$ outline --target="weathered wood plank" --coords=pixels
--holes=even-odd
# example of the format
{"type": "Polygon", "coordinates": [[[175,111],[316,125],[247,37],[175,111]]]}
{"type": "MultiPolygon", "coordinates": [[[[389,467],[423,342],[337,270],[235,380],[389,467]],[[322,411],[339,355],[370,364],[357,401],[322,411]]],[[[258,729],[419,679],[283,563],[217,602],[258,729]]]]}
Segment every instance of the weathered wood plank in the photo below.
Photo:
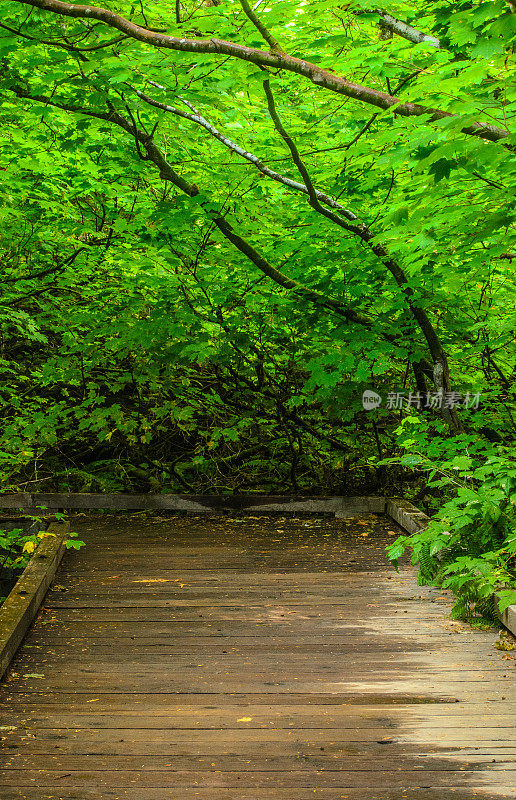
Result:
{"type": "Polygon", "coordinates": [[[131,771],[120,769],[78,770],[70,769],[38,769],[31,773],[24,769],[0,770],[0,787],[34,787],[28,774],[33,774],[43,797],[48,788],[55,791],[56,787],[92,788],[99,789],[137,785],[143,798],[147,788],[188,789],[210,788],[213,798],[217,790],[230,788],[241,789],[282,788],[295,789],[308,788],[312,790],[316,788],[338,788],[342,791],[352,787],[357,788],[383,790],[386,785],[391,789],[424,788],[471,789],[471,800],[479,798],[479,792],[473,792],[474,788],[490,787],[494,781],[498,779],[496,798],[503,796],[498,793],[498,786],[513,786],[514,771],[507,771],[505,764],[490,764],[488,777],[484,777],[479,769],[475,768],[476,784],[472,787],[470,774],[462,767],[454,765],[444,769],[412,768],[391,767],[385,770],[375,770],[371,764],[364,764],[362,770],[354,772],[339,769],[333,770],[308,768],[291,771],[244,771],[176,770],[172,767],[164,770],[137,770],[131,771]]]}
{"type": "Polygon", "coordinates": [[[415,505],[404,499],[391,498],[386,501],[385,512],[391,517],[405,530],[411,534],[426,528],[431,519],[415,505]]]}
{"type": "Polygon", "coordinates": [[[505,611],[501,613],[500,618],[505,627],[506,627],[516,636],[516,605],[510,605],[505,611]]]}
{"type": "MultiPolygon", "coordinates": [[[[253,788],[251,796],[248,789],[218,787],[215,796],[213,788],[206,789],[201,787],[173,789],[167,788],[146,788],[143,796],[141,788],[103,787],[101,796],[102,800],[143,800],[183,800],[211,800],[215,797],[219,800],[484,800],[495,800],[489,793],[489,789],[484,793],[478,789],[457,788],[453,783],[444,787],[441,782],[440,788],[429,788],[407,787],[400,788],[370,787],[364,789],[348,788],[293,788],[278,787],[271,789],[253,788]]],[[[46,787],[43,798],[40,789],[25,787],[21,789],[3,789],[2,800],[99,800],[98,790],[85,788],[78,789],[46,787]]],[[[513,785],[497,786],[497,798],[514,798],[516,794],[513,785]]]]}
{"type": "Polygon", "coordinates": [[[32,507],[32,495],[29,493],[24,493],[20,492],[18,493],[10,494],[0,493],[0,508],[28,509],[32,507]]]}
{"type": "Polygon", "coordinates": [[[351,515],[372,512],[382,513],[385,509],[385,499],[377,497],[308,496],[242,495],[128,494],[120,493],[112,494],[74,493],[18,493],[14,494],[0,494],[0,508],[29,508],[41,506],[51,509],[63,509],[156,510],[186,511],[191,513],[240,511],[305,513],[309,514],[316,513],[336,514],[347,517],[351,515]]]}
{"type": "Polygon", "coordinates": [[[112,772],[140,773],[140,780],[147,775],[162,771],[173,785],[182,772],[190,772],[189,785],[194,785],[204,778],[204,785],[220,786],[221,776],[239,773],[248,785],[267,785],[272,775],[274,783],[283,774],[280,785],[285,785],[287,775],[303,780],[303,771],[311,769],[310,779],[315,786],[340,785],[336,773],[340,768],[353,777],[355,785],[365,778],[369,781],[377,775],[388,775],[397,759],[411,763],[411,771],[419,775],[418,785],[422,782],[421,773],[426,770],[429,761],[436,761],[435,769],[442,773],[458,773],[463,765],[475,770],[488,765],[494,771],[504,771],[516,779],[516,764],[513,753],[507,754],[496,752],[480,753],[462,752],[459,766],[456,760],[460,747],[453,750],[437,748],[433,751],[422,751],[411,757],[407,755],[407,748],[393,748],[388,745],[359,743],[356,747],[346,743],[341,746],[328,746],[329,752],[315,752],[299,742],[292,756],[257,754],[262,748],[257,742],[253,752],[241,755],[209,753],[196,756],[182,754],[175,748],[163,747],[161,753],[147,755],[132,744],[128,735],[124,741],[124,753],[104,754],[92,745],[93,752],[85,755],[81,753],[61,753],[58,744],[52,752],[31,752],[25,756],[22,750],[0,758],[0,787],[12,770],[19,775],[22,770],[32,770],[39,774],[44,771],[63,772],[96,774],[110,786],[112,772]],[[393,750],[391,757],[384,752],[393,750]],[[329,785],[324,779],[330,777],[329,785]]]}
{"type": "Polygon", "coordinates": [[[52,581],[64,552],[65,542],[69,527],[67,523],[52,523],[46,532],[50,535],[42,540],[26,568],[0,609],[0,678],[4,674],[15,654],[24,636],[35,617],[48,588],[52,581]]]}
{"type": "MultiPolygon", "coordinates": [[[[220,635],[214,636],[182,636],[180,641],[176,641],[167,636],[158,637],[132,636],[119,636],[117,644],[126,651],[129,644],[132,651],[136,648],[150,654],[171,656],[184,654],[186,647],[190,653],[222,654],[229,653],[242,656],[251,653],[290,653],[307,655],[312,653],[348,656],[355,654],[359,657],[371,654],[371,646],[366,636],[361,640],[356,637],[340,636],[329,641],[322,641],[320,636],[306,636],[303,642],[298,642],[297,635],[281,636],[232,637],[220,635]]],[[[42,651],[59,659],[64,652],[77,651],[82,657],[99,658],[112,655],[112,634],[103,637],[65,636],[54,636],[48,631],[46,638],[30,636],[24,646],[26,654],[30,657],[32,651],[42,651]]],[[[452,641],[443,642],[440,636],[433,645],[431,639],[411,646],[401,642],[390,645],[386,642],[376,643],[374,650],[375,654],[387,654],[392,657],[399,653],[420,653],[424,651],[429,654],[438,655],[451,649],[456,653],[456,644],[452,641]]],[[[482,659],[493,654],[486,647],[463,643],[462,654],[482,659]]]]}
{"type": "MultiPolygon", "coordinates": [[[[56,675],[66,672],[75,665],[81,670],[95,662],[97,675],[116,666],[117,673],[139,674],[155,667],[163,676],[185,669],[196,669],[203,673],[213,675],[239,672],[243,676],[263,671],[283,676],[294,675],[298,677],[315,673],[342,677],[342,668],[339,664],[339,651],[332,648],[321,648],[316,652],[311,652],[309,660],[304,652],[292,652],[285,649],[279,652],[269,652],[266,639],[262,650],[257,649],[251,654],[246,651],[235,653],[228,646],[220,653],[206,652],[170,653],[167,649],[146,651],[136,647],[131,643],[117,645],[116,651],[105,649],[103,653],[78,649],[72,651],[50,648],[25,651],[13,665],[13,671],[17,669],[18,661],[27,667],[38,664],[51,664],[56,675]],[[334,663],[333,667],[328,665],[330,655],[334,663]]],[[[374,670],[378,676],[396,669],[406,669],[412,665],[423,672],[434,670],[442,659],[442,653],[437,652],[405,651],[388,653],[371,648],[362,654],[346,651],[346,663],[355,675],[374,670]]],[[[501,676],[512,677],[514,669],[498,659],[479,665],[466,656],[448,652],[445,664],[441,666],[442,672],[452,672],[458,680],[462,680],[465,672],[471,678],[495,672],[501,676]]]]}
{"type": "MultiPolygon", "coordinates": [[[[374,758],[377,768],[389,769],[383,762],[406,756],[411,746],[397,730],[387,727],[352,728],[332,730],[306,729],[241,729],[237,738],[234,729],[218,730],[181,730],[152,728],[152,737],[148,728],[122,728],[101,730],[75,727],[70,729],[46,729],[39,732],[36,741],[30,743],[30,759],[33,755],[84,756],[140,756],[165,758],[168,762],[169,756],[194,757],[244,757],[257,769],[257,762],[263,769],[263,759],[279,759],[285,759],[284,769],[292,769],[300,764],[285,763],[287,759],[303,757],[318,757],[324,763],[329,759],[348,757],[354,761],[346,761],[346,769],[360,769],[363,758],[374,758]]],[[[505,741],[502,728],[498,727],[466,733],[462,730],[444,730],[439,743],[418,750],[416,756],[418,760],[436,753],[451,759],[459,751],[470,760],[478,757],[483,763],[486,755],[506,761],[516,755],[516,732],[512,739],[505,741]]],[[[27,738],[24,730],[14,730],[5,736],[10,755],[1,756],[6,765],[11,757],[16,761],[16,768],[27,747],[27,738]]],[[[245,769],[245,765],[240,765],[231,769],[245,769]]],[[[179,762],[175,761],[174,766],[179,768],[179,762]]]]}
{"type": "Polygon", "coordinates": [[[347,704],[319,706],[316,702],[298,706],[278,704],[271,705],[253,704],[245,708],[227,702],[211,706],[182,703],[175,706],[147,698],[144,703],[114,695],[85,699],[81,703],[75,695],[64,706],[62,694],[59,702],[41,702],[40,696],[21,696],[18,702],[11,696],[2,710],[1,723],[6,730],[5,736],[10,737],[12,732],[24,733],[27,728],[38,730],[38,740],[47,730],[58,731],[103,730],[174,731],[173,737],[183,731],[215,731],[217,738],[225,731],[232,731],[233,741],[238,741],[250,731],[317,731],[316,736],[328,735],[329,731],[356,741],[366,741],[369,735],[378,738],[394,731],[398,737],[401,727],[408,735],[424,723],[425,728],[439,730],[441,736],[455,736],[464,744],[464,730],[469,728],[475,740],[503,743],[513,742],[516,734],[513,727],[516,710],[515,704],[501,702],[499,713],[484,713],[485,705],[480,708],[472,704],[472,711],[466,711],[463,704],[454,705],[458,712],[450,714],[445,707],[418,712],[417,705],[380,705],[370,706],[347,704]]]}

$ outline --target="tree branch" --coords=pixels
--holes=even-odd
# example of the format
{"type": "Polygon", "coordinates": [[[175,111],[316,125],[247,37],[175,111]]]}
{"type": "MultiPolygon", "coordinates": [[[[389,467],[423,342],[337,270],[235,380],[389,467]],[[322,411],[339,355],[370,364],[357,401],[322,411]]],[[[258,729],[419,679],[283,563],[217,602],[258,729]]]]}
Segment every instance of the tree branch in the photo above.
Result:
{"type": "MultiPolygon", "coordinates": [[[[109,10],[93,6],[77,5],[56,0],[13,0],[16,2],[32,6],[59,15],[87,19],[96,19],[120,31],[127,36],[155,47],[178,51],[231,56],[261,66],[282,69],[301,75],[311,81],[316,85],[331,91],[383,109],[392,109],[395,114],[409,117],[427,115],[430,122],[457,116],[449,112],[408,102],[403,103],[398,97],[355,83],[321,68],[303,59],[299,59],[284,53],[268,52],[213,38],[208,40],[179,38],[152,31],[142,27],[109,10]]],[[[505,140],[510,132],[487,123],[474,122],[460,129],[465,134],[496,142],[505,140]]],[[[506,146],[515,149],[512,145],[506,146]]]]}
{"type": "Polygon", "coordinates": [[[0,28],[21,37],[39,44],[43,44],[47,46],[56,47],[72,52],[79,53],[91,52],[115,45],[127,39],[126,35],[116,37],[106,42],[84,47],[79,47],[63,42],[58,42],[51,40],[41,40],[12,27],[4,23],[0,23],[0,28]]]}
{"type": "Polygon", "coordinates": [[[372,320],[357,312],[347,307],[342,303],[315,290],[305,286],[299,282],[286,276],[270,264],[251,244],[236,233],[226,219],[220,216],[211,215],[213,222],[226,239],[231,243],[266,275],[271,278],[279,285],[306,297],[317,305],[327,307],[349,321],[372,328],[372,320]]]}
{"type": "MultiPolygon", "coordinates": [[[[297,191],[309,194],[306,185],[293,180],[273,170],[254,154],[246,150],[226,136],[200,114],[198,110],[188,101],[181,97],[177,97],[194,113],[189,113],[178,108],[155,100],[136,88],[131,87],[140,99],[152,106],[200,125],[212,136],[230,150],[254,165],[261,173],[282,184],[297,191]]],[[[357,217],[354,213],[344,207],[333,198],[318,190],[314,190],[317,199],[322,203],[338,211],[350,221],[356,221],[357,217]]]]}
{"type": "Polygon", "coordinates": [[[249,0],[240,0],[240,3],[245,13],[250,20],[260,33],[264,39],[273,51],[282,52],[282,48],[255,12],[248,1],[249,0]]]}
{"type": "MultiPolygon", "coordinates": [[[[294,291],[319,306],[325,307],[349,321],[371,328],[374,321],[341,302],[286,276],[274,267],[248,242],[236,233],[224,217],[210,209],[208,202],[201,204],[205,212],[225,238],[229,241],[262,272],[284,288],[294,291]]],[[[135,127],[132,122],[124,118],[113,107],[107,112],[95,111],[86,107],[58,101],[56,98],[33,94],[20,86],[12,86],[11,91],[19,97],[72,112],[82,114],[113,123],[125,131],[142,145],[147,154],[147,159],[158,167],[161,178],[169,180],[178,188],[189,196],[196,196],[199,192],[197,185],[189,183],[176,172],[149,135],[135,127]]]]}
{"type": "Polygon", "coordinates": [[[384,27],[403,38],[416,44],[426,42],[437,49],[441,47],[439,39],[424,33],[404,22],[395,18],[384,12],[379,12],[384,27]]]}
{"type": "MultiPolygon", "coordinates": [[[[434,362],[434,381],[436,390],[445,393],[450,390],[449,369],[447,356],[436,331],[425,310],[419,306],[414,296],[414,292],[402,268],[396,260],[392,258],[382,245],[374,243],[374,232],[363,223],[354,224],[346,223],[336,214],[322,207],[318,200],[309,175],[294,142],[285,129],[277,112],[268,78],[264,83],[264,89],[267,97],[269,113],[276,129],[289,147],[293,160],[301,174],[307,188],[312,208],[335,223],[358,236],[371,250],[389,271],[400,288],[411,312],[425,338],[434,362]]],[[[450,427],[458,430],[460,426],[456,412],[443,406],[442,412],[450,427]]]]}

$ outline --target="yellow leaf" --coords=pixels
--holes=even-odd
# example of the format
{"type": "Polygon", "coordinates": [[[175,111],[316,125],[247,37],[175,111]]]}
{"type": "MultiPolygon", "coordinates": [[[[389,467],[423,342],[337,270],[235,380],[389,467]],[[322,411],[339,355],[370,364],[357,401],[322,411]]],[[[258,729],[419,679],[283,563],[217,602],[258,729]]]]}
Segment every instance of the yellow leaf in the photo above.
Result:
{"type": "Polygon", "coordinates": [[[23,548],[23,552],[30,553],[34,552],[35,548],[35,546],[34,542],[29,541],[24,544],[23,548]]]}
{"type": "Polygon", "coordinates": [[[236,720],[239,722],[248,722],[252,721],[253,718],[251,717],[243,717],[236,720]]]}

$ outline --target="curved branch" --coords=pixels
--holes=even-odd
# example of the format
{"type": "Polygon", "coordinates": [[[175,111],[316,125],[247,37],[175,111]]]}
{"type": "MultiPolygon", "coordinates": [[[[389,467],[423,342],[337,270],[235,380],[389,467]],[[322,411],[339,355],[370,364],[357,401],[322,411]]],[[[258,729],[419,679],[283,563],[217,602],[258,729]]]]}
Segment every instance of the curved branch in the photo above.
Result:
{"type": "MultiPolygon", "coordinates": [[[[444,393],[450,390],[449,366],[447,356],[436,330],[425,310],[418,304],[403,268],[385,249],[382,245],[374,243],[374,232],[364,223],[353,224],[345,223],[337,214],[322,207],[318,200],[309,175],[295,143],[286,130],[277,112],[269,80],[265,80],[263,85],[267,98],[269,113],[276,129],[286,143],[291,153],[292,158],[304,181],[309,195],[311,208],[335,223],[358,236],[371,250],[389,271],[398,285],[413,316],[425,338],[434,363],[434,382],[437,391],[444,393]]],[[[443,407],[442,413],[451,428],[460,429],[460,424],[455,410],[443,407]]]]}
{"type": "Polygon", "coordinates": [[[329,308],[349,321],[368,327],[372,327],[372,321],[363,315],[347,307],[342,303],[315,290],[305,286],[299,282],[286,276],[274,267],[246,240],[239,236],[225,218],[216,215],[212,215],[213,222],[226,239],[232,243],[236,248],[259,268],[261,272],[274,280],[277,284],[308,298],[317,305],[329,308]]]}
{"type": "MultiPolygon", "coordinates": [[[[455,117],[453,113],[409,102],[403,102],[397,97],[350,81],[321,68],[310,62],[284,53],[265,51],[214,38],[210,39],[191,39],[175,37],[152,31],[142,27],[107,9],[91,6],[63,2],[59,0],[13,0],[16,2],[32,6],[59,15],[85,19],[96,19],[120,31],[127,36],[155,47],[179,51],[205,54],[226,55],[261,66],[282,69],[301,75],[318,86],[385,110],[392,109],[394,114],[402,116],[428,116],[428,122],[455,117]]],[[[502,141],[509,136],[509,132],[487,123],[473,122],[461,129],[465,134],[496,142],[502,141]]]]}
{"type": "MultiPolygon", "coordinates": [[[[262,272],[279,285],[309,299],[314,304],[327,308],[347,320],[369,328],[373,327],[373,320],[341,302],[286,276],[272,265],[246,240],[234,231],[232,227],[220,213],[211,210],[209,200],[201,203],[203,210],[226,239],[230,242],[262,272]]],[[[190,197],[200,194],[196,184],[190,184],[176,172],[166,159],[162,152],[149,135],[137,128],[132,121],[126,119],[112,107],[106,112],[95,111],[86,107],[58,101],[56,98],[31,93],[21,86],[13,86],[9,89],[18,97],[25,99],[110,122],[121,128],[141,144],[146,152],[146,158],[158,167],[161,178],[168,180],[190,197]]]]}
{"type": "MultiPolygon", "coordinates": [[[[226,136],[200,114],[196,108],[184,98],[178,97],[193,113],[189,113],[178,108],[155,100],[136,88],[131,87],[140,99],[152,106],[195,123],[199,125],[230,150],[254,165],[261,173],[280,183],[297,191],[308,194],[308,190],[305,184],[293,180],[270,168],[254,154],[246,150],[226,136]]],[[[354,213],[344,207],[333,198],[318,190],[314,190],[317,199],[322,203],[338,211],[350,221],[356,221],[357,217],[354,213]]]]}
{"type": "Polygon", "coordinates": [[[0,28],[20,37],[38,44],[42,44],[51,47],[56,47],[77,54],[85,61],[84,53],[97,51],[120,43],[128,38],[124,35],[116,37],[106,42],[84,47],[78,47],[64,42],[60,42],[49,40],[41,40],[36,37],[31,36],[18,29],[12,27],[4,23],[0,23],[0,28]]]}
{"type": "Polygon", "coordinates": [[[143,131],[139,130],[136,125],[122,117],[111,104],[108,112],[93,111],[92,109],[69,103],[61,102],[50,96],[32,94],[23,87],[18,85],[14,85],[9,88],[17,97],[33,101],[75,113],[79,113],[116,124],[134,137],[139,155],[140,151],[139,146],[142,144],[147,154],[147,160],[153,161],[160,171],[160,177],[166,178],[188,195],[194,197],[200,192],[196,184],[191,184],[176,172],[153,141],[151,136],[143,131]]]}

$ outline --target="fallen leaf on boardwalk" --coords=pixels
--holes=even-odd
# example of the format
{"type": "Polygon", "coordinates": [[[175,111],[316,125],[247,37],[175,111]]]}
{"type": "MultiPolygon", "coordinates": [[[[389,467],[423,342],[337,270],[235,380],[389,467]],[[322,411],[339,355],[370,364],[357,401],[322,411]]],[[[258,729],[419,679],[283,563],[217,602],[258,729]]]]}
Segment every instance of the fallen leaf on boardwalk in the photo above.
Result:
{"type": "Polygon", "coordinates": [[[26,673],[28,674],[23,674],[23,677],[26,678],[42,678],[46,677],[42,674],[32,673],[26,673]]]}
{"type": "Polygon", "coordinates": [[[497,650],[502,651],[510,651],[515,649],[515,646],[507,642],[503,641],[495,641],[494,646],[497,650]]]}
{"type": "Polygon", "coordinates": [[[464,627],[461,623],[457,622],[450,621],[450,622],[445,623],[443,627],[447,630],[454,632],[459,633],[463,632],[464,628],[464,627]]]}
{"type": "Polygon", "coordinates": [[[499,634],[499,639],[494,643],[494,647],[498,650],[503,651],[511,651],[516,649],[516,639],[510,632],[505,630],[501,630],[499,634]]]}
{"type": "Polygon", "coordinates": [[[252,721],[253,718],[251,717],[243,717],[236,720],[239,722],[248,722],[252,721]]]}

